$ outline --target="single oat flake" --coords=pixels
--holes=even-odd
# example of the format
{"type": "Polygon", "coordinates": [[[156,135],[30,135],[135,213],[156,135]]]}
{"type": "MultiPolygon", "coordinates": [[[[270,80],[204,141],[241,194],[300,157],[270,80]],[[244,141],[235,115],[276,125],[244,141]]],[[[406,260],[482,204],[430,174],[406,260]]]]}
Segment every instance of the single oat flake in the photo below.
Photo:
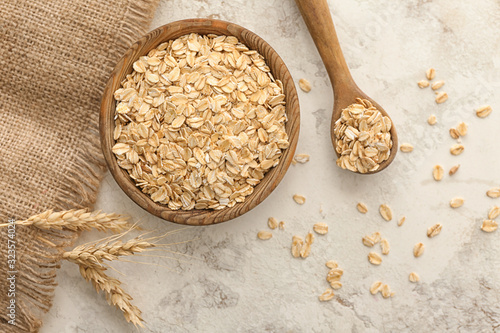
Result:
{"type": "Polygon", "coordinates": [[[384,218],[384,220],[388,221],[392,220],[393,214],[391,209],[388,205],[384,204],[381,204],[379,210],[380,215],[384,218]]]}
{"type": "Polygon", "coordinates": [[[413,251],[414,256],[416,257],[420,257],[423,253],[425,248],[423,243],[418,243],[416,244],[415,245],[413,251]]]}
{"type": "Polygon", "coordinates": [[[450,203],[450,207],[454,208],[458,208],[462,206],[464,203],[464,199],[460,197],[456,197],[452,199],[451,199],[450,203]]]}
{"type": "Polygon", "coordinates": [[[411,272],[409,275],[409,281],[413,283],[419,282],[420,280],[420,278],[418,274],[414,272],[411,272]]]}
{"type": "Polygon", "coordinates": [[[381,293],[384,299],[385,298],[393,297],[395,293],[393,292],[391,292],[390,287],[386,284],[385,284],[382,286],[381,293]]]}
{"type": "Polygon", "coordinates": [[[313,229],[315,232],[321,235],[324,235],[328,233],[328,226],[326,223],[320,222],[315,224],[314,223],[313,229]]]}
{"type": "Polygon", "coordinates": [[[454,139],[458,139],[460,136],[459,132],[458,131],[456,128],[450,128],[449,132],[450,136],[454,139]]]}
{"type": "Polygon", "coordinates": [[[489,232],[487,233],[493,232],[498,229],[498,224],[496,221],[492,220],[484,220],[482,223],[481,229],[485,232],[489,232]]]}
{"type": "Polygon", "coordinates": [[[388,241],[386,240],[388,239],[383,239],[380,241],[381,251],[383,255],[388,255],[390,250],[390,246],[388,241]]]}
{"type": "Polygon", "coordinates": [[[267,240],[271,238],[272,238],[272,233],[268,231],[259,231],[257,235],[259,239],[263,240],[267,240]]]}
{"type": "Polygon", "coordinates": [[[334,293],[333,289],[329,288],[319,296],[319,300],[323,302],[328,301],[329,301],[334,297],[334,293]]]}
{"type": "Polygon", "coordinates": [[[370,288],[370,292],[373,296],[374,295],[381,291],[382,287],[383,287],[383,283],[381,281],[377,281],[373,283],[370,288]]]}
{"type": "Polygon", "coordinates": [[[280,221],[278,225],[278,226],[280,230],[285,230],[285,223],[284,221],[280,221]]]}
{"type": "Polygon", "coordinates": [[[271,217],[269,217],[268,222],[268,226],[269,228],[274,230],[275,229],[278,227],[278,223],[276,219],[277,218],[271,217]]]}
{"type": "Polygon", "coordinates": [[[302,78],[302,79],[299,80],[299,86],[301,89],[302,90],[307,93],[310,92],[312,87],[310,83],[307,79],[302,78]]]}
{"type": "Polygon", "coordinates": [[[413,145],[412,145],[408,143],[404,143],[400,145],[400,150],[403,152],[407,153],[412,152],[414,148],[413,145]]]}
{"type": "Polygon", "coordinates": [[[368,259],[371,264],[376,265],[380,265],[382,263],[382,259],[380,255],[374,252],[370,252],[368,255],[368,259]]]}
{"type": "Polygon", "coordinates": [[[429,116],[427,120],[428,124],[431,125],[435,125],[437,123],[437,119],[435,115],[434,116],[433,114],[429,116]]]}
{"type": "Polygon", "coordinates": [[[306,154],[297,154],[296,156],[295,154],[294,160],[295,162],[303,164],[307,163],[310,159],[310,155],[306,154]]]}
{"type": "Polygon", "coordinates": [[[476,110],[476,115],[481,118],[484,118],[488,116],[492,111],[492,110],[491,106],[487,105],[483,106],[482,106],[477,109],[476,110]]]}
{"type": "Polygon", "coordinates": [[[459,164],[457,165],[456,165],[450,168],[449,173],[450,176],[455,174],[458,170],[460,168],[460,164],[459,164]]]}
{"type": "Polygon", "coordinates": [[[424,88],[429,87],[430,84],[429,81],[425,80],[421,80],[417,82],[418,87],[420,88],[424,88]]]}
{"type": "Polygon", "coordinates": [[[332,268],[334,269],[330,269],[326,277],[327,282],[331,283],[331,282],[340,280],[344,272],[341,268],[332,268]]]}
{"type": "Polygon", "coordinates": [[[492,220],[500,216],[500,207],[496,206],[494,206],[494,208],[493,206],[489,212],[488,217],[488,218],[492,220]]]}
{"type": "Polygon", "coordinates": [[[436,103],[439,104],[444,103],[448,98],[448,94],[445,92],[438,92],[435,98],[436,103]]]}
{"type": "Polygon", "coordinates": [[[360,213],[365,214],[369,211],[368,210],[367,206],[363,203],[359,202],[356,207],[357,207],[357,209],[360,213]]]}
{"type": "Polygon", "coordinates": [[[338,268],[338,263],[334,260],[330,260],[325,263],[326,267],[330,268],[331,269],[338,268]]]}
{"type": "Polygon", "coordinates": [[[292,239],[292,246],[291,248],[292,256],[296,258],[300,257],[300,253],[304,243],[303,238],[300,236],[295,235],[292,239]]]}
{"type": "Polygon", "coordinates": [[[333,281],[329,283],[331,284],[330,285],[332,289],[337,290],[341,288],[342,287],[342,283],[339,281],[333,281]]]}
{"type": "Polygon", "coordinates": [[[443,177],[444,173],[444,170],[442,166],[440,165],[435,165],[433,168],[433,177],[436,181],[440,181],[443,177]]]}
{"type": "Polygon", "coordinates": [[[426,72],[426,78],[429,80],[433,80],[435,78],[436,72],[434,68],[429,68],[426,72]]]}
{"type": "Polygon", "coordinates": [[[306,198],[303,196],[298,194],[294,194],[296,195],[293,195],[293,200],[298,204],[302,205],[306,202],[306,198]]]}
{"type": "Polygon", "coordinates": [[[436,81],[431,85],[431,89],[433,90],[437,90],[441,88],[445,83],[443,80],[438,80],[440,81],[436,81]]]}
{"type": "Polygon", "coordinates": [[[400,226],[402,226],[404,223],[406,219],[406,217],[404,216],[402,217],[401,217],[398,221],[397,225],[400,226]]]}
{"type": "Polygon", "coordinates": [[[427,236],[430,238],[437,236],[441,231],[442,229],[442,225],[438,223],[428,228],[427,232],[427,236]]]}
{"type": "Polygon", "coordinates": [[[450,149],[450,153],[453,155],[459,155],[464,151],[465,147],[463,145],[459,144],[454,144],[450,149]]]}
{"type": "Polygon", "coordinates": [[[464,137],[467,133],[468,126],[467,125],[465,122],[461,122],[458,126],[457,124],[457,130],[460,136],[464,137]]]}
{"type": "Polygon", "coordinates": [[[500,197],[500,188],[493,188],[489,190],[488,190],[486,194],[487,194],[488,197],[492,198],[496,198],[500,197]]]}

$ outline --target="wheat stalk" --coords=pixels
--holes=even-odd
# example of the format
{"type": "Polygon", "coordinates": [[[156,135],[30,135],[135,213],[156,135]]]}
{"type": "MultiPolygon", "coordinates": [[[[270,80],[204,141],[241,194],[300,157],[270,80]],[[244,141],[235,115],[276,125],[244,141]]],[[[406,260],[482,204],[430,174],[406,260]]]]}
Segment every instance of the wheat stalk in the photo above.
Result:
{"type": "Polygon", "coordinates": [[[117,279],[111,277],[105,274],[106,267],[90,267],[83,264],[79,264],[80,272],[83,277],[93,285],[97,292],[102,290],[105,294],[108,304],[113,305],[122,311],[127,322],[131,322],[137,327],[144,327],[143,320],[141,316],[142,312],[139,308],[131,304],[132,297],[121,288],[121,282],[117,279]]]}
{"type": "MultiPolygon", "coordinates": [[[[113,213],[111,214],[101,213],[101,211],[89,212],[85,209],[81,209],[79,210],[72,210],[56,212],[49,210],[40,214],[32,216],[26,220],[15,221],[15,224],[20,225],[32,225],[38,228],[46,230],[60,230],[64,229],[76,231],[95,229],[99,231],[104,231],[108,230],[117,233],[134,227],[128,222],[128,217],[113,213]]],[[[4,227],[9,225],[9,223],[0,224],[0,227],[4,227]]]]}
{"type": "Polygon", "coordinates": [[[119,259],[120,256],[128,256],[146,251],[156,246],[156,244],[150,242],[157,237],[146,239],[142,239],[139,237],[124,242],[120,240],[110,243],[108,242],[100,244],[81,245],[74,248],[72,251],[64,252],[62,258],[74,263],[91,267],[102,265],[103,260],[111,261],[119,259]]]}

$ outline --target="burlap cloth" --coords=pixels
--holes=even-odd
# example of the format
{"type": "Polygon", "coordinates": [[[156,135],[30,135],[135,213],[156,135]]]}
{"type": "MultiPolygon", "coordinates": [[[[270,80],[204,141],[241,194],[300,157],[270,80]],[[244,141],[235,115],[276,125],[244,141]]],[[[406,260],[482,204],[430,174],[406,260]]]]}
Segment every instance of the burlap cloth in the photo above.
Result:
{"type": "MultiPolygon", "coordinates": [[[[0,223],[6,223],[9,217],[23,219],[48,209],[63,209],[93,206],[104,169],[98,137],[98,113],[101,95],[107,79],[115,64],[128,46],[145,33],[153,16],[158,0],[0,0],[0,223]]],[[[54,248],[49,242],[59,246],[71,245],[77,235],[70,233],[41,232],[35,228],[16,228],[16,327],[8,324],[9,284],[7,280],[7,228],[0,229],[0,332],[12,332],[37,331],[42,324],[41,315],[51,309],[60,250],[54,248]]]]}

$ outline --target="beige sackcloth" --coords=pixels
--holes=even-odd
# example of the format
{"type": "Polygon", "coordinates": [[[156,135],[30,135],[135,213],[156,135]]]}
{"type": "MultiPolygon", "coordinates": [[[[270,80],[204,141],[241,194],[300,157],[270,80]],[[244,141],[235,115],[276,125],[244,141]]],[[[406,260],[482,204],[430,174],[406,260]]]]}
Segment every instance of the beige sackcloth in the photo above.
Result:
{"type": "MultiPolygon", "coordinates": [[[[98,134],[98,116],[101,96],[108,77],[116,63],[130,45],[147,31],[159,0],[0,0],[0,223],[6,223],[10,217],[20,220],[49,209],[59,210],[93,206],[104,170],[98,134]]],[[[0,332],[37,332],[42,325],[41,316],[51,308],[56,283],[55,280],[62,247],[72,244],[77,235],[70,232],[43,232],[35,228],[17,226],[15,235],[16,253],[15,305],[15,326],[10,325],[7,307],[10,303],[7,258],[7,228],[0,228],[0,332]]]]}

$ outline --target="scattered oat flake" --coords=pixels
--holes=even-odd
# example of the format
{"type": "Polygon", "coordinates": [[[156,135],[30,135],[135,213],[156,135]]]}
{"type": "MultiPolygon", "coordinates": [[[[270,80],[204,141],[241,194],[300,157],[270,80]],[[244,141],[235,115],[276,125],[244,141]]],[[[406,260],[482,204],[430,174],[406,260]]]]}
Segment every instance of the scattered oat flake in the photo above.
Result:
{"type": "Polygon", "coordinates": [[[431,89],[433,90],[437,90],[441,88],[445,83],[443,80],[438,80],[440,81],[436,81],[431,85],[431,89]]]}
{"type": "Polygon", "coordinates": [[[467,134],[467,130],[468,128],[466,123],[465,122],[461,122],[458,126],[457,124],[457,128],[456,128],[460,136],[465,136],[467,134]]]}
{"type": "Polygon", "coordinates": [[[484,220],[482,223],[481,230],[485,231],[483,232],[489,232],[487,233],[493,232],[498,229],[498,224],[496,221],[492,220],[484,220]]]}
{"type": "Polygon", "coordinates": [[[500,188],[493,188],[489,190],[486,193],[488,197],[492,198],[496,198],[500,197],[500,188]]]}
{"type": "Polygon", "coordinates": [[[324,234],[328,233],[328,226],[327,224],[323,222],[319,222],[319,223],[314,224],[313,229],[315,232],[321,235],[326,235],[324,234]]]}
{"type": "Polygon", "coordinates": [[[457,165],[456,165],[450,168],[449,173],[450,176],[455,174],[458,170],[460,168],[460,164],[459,164],[457,165]]]}
{"type": "Polygon", "coordinates": [[[488,217],[488,218],[492,220],[500,216],[500,207],[496,206],[494,206],[494,208],[493,206],[489,212],[488,217]]]}
{"type": "Polygon", "coordinates": [[[330,268],[331,269],[338,268],[338,263],[334,260],[330,260],[325,263],[326,267],[330,268]]]}
{"type": "Polygon", "coordinates": [[[394,296],[394,293],[390,291],[390,287],[386,284],[384,284],[381,289],[381,293],[384,298],[388,298],[394,296]]]}
{"type": "Polygon", "coordinates": [[[429,80],[433,80],[436,74],[436,72],[434,68],[429,68],[426,72],[426,78],[429,80]]]}
{"type": "Polygon", "coordinates": [[[381,206],[380,204],[379,212],[382,217],[387,221],[393,220],[392,219],[393,216],[391,208],[387,205],[386,204],[382,204],[381,206]]]}
{"type": "Polygon", "coordinates": [[[442,225],[438,223],[428,228],[427,232],[427,236],[430,238],[437,236],[441,231],[442,229],[442,225]]]}
{"type": "Polygon", "coordinates": [[[362,238],[362,242],[365,246],[369,247],[373,247],[375,244],[376,243],[374,239],[370,236],[365,236],[362,238]]]}
{"type": "Polygon", "coordinates": [[[309,81],[303,78],[299,80],[299,87],[305,92],[310,92],[312,87],[309,81]]]}
{"type": "Polygon", "coordinates": [[[433,177],[436,181],[440,181],[443,177],[444,173],[444,170],[442,166],[440,165],[435,165],[433,168],[433,177]]]}
{"type": "Polygon", "coordinates": [[[409,281],[413,283],[415,283],[421,280],[420,279],[420,278],[418,274],[414,272],[411,272],[409,275],[409,281]]]}
{"type": "Polygon", "coordinates": [[[380,281],[377,281],[373,283],[370,288],[370,293],[373,295],[377,294],[382,289],[383,285],[384,284],[380,281]]]}
{"type": "Polygon", "coordinates": [[[420,257],[423,253],[425,248],[423,243],[418,243],[416,244],[415,245],[413,251],[414,256],[416,257],[420,257]]]}
{"type": "Polygon", "coordinates": [[[268,220],[268,226],[269,228],[274,230],[275,229],[279,226],[278,225],[276,218],[272,217],[269,217],[268,220]]]}
{"type": "Polygon", "coordinates": [[[285,223],[284,221],[280,221],[278,226],[280,230],[285,230],[285,223]]]}
{"type": "Polygon", "coordinates": [[[319,300],[323,302],[328,301],[329,301],[334,297],[334,293],[333,289],[329,288],[319,296],[319,300]]]}
{"type": "Polygon", "coordinates": [[[332,289],[337,290],[341,288],[342,287],[342,283],[339,281],[333,281],[329,283],[331,284],[330,285],[332,289]]]}
{"type": "Polygon", "coordinates": [[[412,152],[414,148],[413,145],[412,145],[408,143],[404,143],[400,145],[400,149],[402,152],[406,152],[407,153],[412,152]]]}
{"type": "Polygon", "coordinates": [[[454,139],[458,139],[460,136],[458,130],[455,128],[450,128],[449,131],[450,136],[454,139]]]}
{"type": "Polygon", "coordinates": [[[435,100],[437,104],[440,104],[445,102],[448,98],[448,94],[445,92],[440,92],[438,93],[437,94],[435,100]]]}
{"type": "Polygon", "coordinates": [[[388,241],[386,240],[388,239],[382,239],[380,242],[381,247],[381,251],[383,255],[388,255],[390,250],[390,246],[388,241]]]}
{"type": "Polygon", "coordinates": [[[464,151],[465,147],[463,145],[459,144],[454,144],[450,149],[450,153],[453,155],[459,155],[464,151]]]}
{"type": "Polygon", "coordinates": [[[417,82],[417,84],[419,87],[420,88],[425,88],[429,86],[431,84],[426,80],[421,80],[417,82]]]}
{"type": "Polygon", "coordinates": [[[267,240],[271,238],[272,238],[272,233],[268,231],[259,231],[257,235],[259,239],[263,240],[267,240]]]}
{"type": "Polygon", "coordinates": [[[295,154],[294,160],[295,162],[303,164],[308,162],[310,159],[310,155],[306,154],[297,154],[296,156],[295,154]]]}
{"type": "Polygon", "coordinates": [[[309,256],[311,249],[311,245],[313,244],[314,240],[314,236],[310,231],[306,236],[304,245],[302,247],[300,251],[300,256],[303,258],[305,258],[309,256]]]}
{"type": "Polygon", "coordinates": [[[454,208],[458,208],[462,206],[464,203],[464,199],[460,197],[456,197],[452,199],[451,199],[450,203],[450,207],[454,208]]]}
{"type": "Polygon", "coordinates": [[[294,194],[296,195],[293,195],[293,199],[296,203],[301,205],[305,203],[306,199],[304,196],[298,194],[294,194]]]}
{"type": "Polygon", "coordinates": [[[404,216],[400,218],[397,224],[398,226],[402,226],[404,223],[406,219],[406,217],[404,216]]]}
{"type": "Polygon", "coordinates": [[[333,281],[339,281],[342,276],[344,272],[341,268],[332,268],[334,269],[330,269],[326,277],[327,282],[331,283],[333,281]]]}
{"type": "Polygon", "coordinates": [[[428,124],[431,125],[435,125],[437,123],[437,119],[435,115],[432,114],[432,116],[431,114],[427,120],[428,124]]]}
{"type": "Polygon", "coordinates": [[[304,243],[303,238],[300,236],[295,235],[295,236],[292,237],[292,246],[291,248],[292,256],[296,258],[300,257],[300,252],[304,243]]]}
{"type": "Polygon", "coordinates": [[[382,259],[380,255],[379,254],[374,252],[370,252],[368,255],[368,259],[371,264],[376,265],[380,265],[382,263],[382,259]]]}
{"type": "Polygon", "coordinates": [[[371,236],[375,243],[376,243],[380,242],[381,238],[381,236],[380,232],[376,232],[371,235],[373,236],[371,236]]]}
{"type": "Polygon", "coordinates": [[[368,209],[366,205],[365,204],[360,202],[361,203],[358,203],[356,207],[357,207],[357,209],[360,213],[365,214],[368,212],[368,209]]]}
{"type": "Polygon", "coordinates": [[[492,110],[491,106],[487,105],[483,106],[482,106],[477,109],[476,110],[476,115],[481,118],[484,118],[488,116],[492,111],[492,110]]]}

